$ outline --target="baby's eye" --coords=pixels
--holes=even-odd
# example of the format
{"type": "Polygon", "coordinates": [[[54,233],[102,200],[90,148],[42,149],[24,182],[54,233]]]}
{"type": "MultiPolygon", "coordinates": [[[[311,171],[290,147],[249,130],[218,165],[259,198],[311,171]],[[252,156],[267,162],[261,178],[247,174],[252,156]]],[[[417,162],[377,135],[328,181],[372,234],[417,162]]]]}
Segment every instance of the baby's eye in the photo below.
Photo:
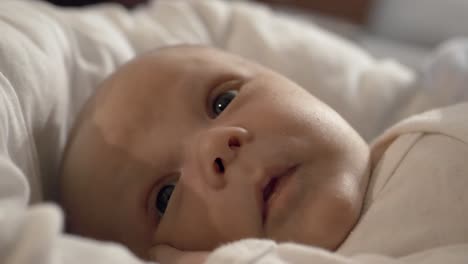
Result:
{"type": "Polygon", "coordinates": [[[175,187],[174,183],[170,184],[168,184],[161,188],[158,194],[157,195],[155,204],[156,208],[157,211],[160,216],[163,216],[165,212],[167,207],[173,191],[175,187]]]}
{"type": "Polygon", "coordinates": [[[223,112],[224,110],[229,104],[236,96],[238,92],[237,90],[229,90],[227,91],[222,93],[214,99],[212,108],[213,113],[217,116],[223,112]]]}

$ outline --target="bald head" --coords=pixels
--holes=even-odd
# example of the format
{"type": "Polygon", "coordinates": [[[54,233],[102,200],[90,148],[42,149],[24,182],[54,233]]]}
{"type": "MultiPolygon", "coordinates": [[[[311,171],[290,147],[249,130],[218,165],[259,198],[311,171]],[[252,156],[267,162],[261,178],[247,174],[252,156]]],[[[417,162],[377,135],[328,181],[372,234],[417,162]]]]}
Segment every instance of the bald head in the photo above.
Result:
{"type": "Polygon", "coordinates": [[[333,249],[342,242],[358,218],[369,172],[368,147],[362,139],[336,112],[294,83],[275,72],[236,56],[213,49],[199,46],[178,46],[147,53],[127,63],[106,79],[84,108],[71,134],[62,167],[61,188],[61,200],[66,212],[68,228],[71,232],[100,239],[122,242],[142,258],[148,258],[149,249],[156,244],[167,244],[183,250],[211,250],[223,243],[244,238],[269,238],[279,241],[293,241],[333,249]],[[273,175],[285,174],[291,171],[289,192],[276,194],[276,200],[262,200],[265,185],[273,175]]]}

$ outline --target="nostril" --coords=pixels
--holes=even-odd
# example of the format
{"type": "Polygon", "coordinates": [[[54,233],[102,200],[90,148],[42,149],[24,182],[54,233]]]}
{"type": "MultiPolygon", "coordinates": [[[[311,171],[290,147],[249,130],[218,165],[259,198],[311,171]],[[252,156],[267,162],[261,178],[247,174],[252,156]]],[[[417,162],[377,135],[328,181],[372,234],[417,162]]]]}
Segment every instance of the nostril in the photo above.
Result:
{"type": "Polygon", "coordinates": [[[215,161],[214,168],[215,166],[215,171],[218,173],[224,173],[225,169],[222,161],[221,158],[216,158],[215,161]]]}
{"type": "Polygon", "coordinates": [[[240,143],[238,139],[239,138],[233,137],[231,137],[228,142],[228,146],[231,148],[236,147],[240,147],[240,143]]]}

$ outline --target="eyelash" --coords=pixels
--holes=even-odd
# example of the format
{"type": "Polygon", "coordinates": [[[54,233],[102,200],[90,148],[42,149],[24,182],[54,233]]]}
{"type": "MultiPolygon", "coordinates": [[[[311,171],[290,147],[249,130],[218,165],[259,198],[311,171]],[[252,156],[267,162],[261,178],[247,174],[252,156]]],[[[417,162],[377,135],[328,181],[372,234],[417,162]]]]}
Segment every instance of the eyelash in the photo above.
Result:
{"type": "Polygon", "coordinates": [[[237,79],[232,79],[227,81],[226,81],[217,86],[216,85],[215,91],[208,102],[207,111],[210,117],[210,118],[214,119],[220,115],[221,113],[217,114],[214,110],[214,104],[219,97],[228,92],[232,91],[236,92],[234,97],[231,101],[226,108],[228,108],[230,103],[235,99],[239,93],[240,89],[244,83],[244,81],[237,79]]]}
{"type": "Polygon", "coordinates": [[[148,207],[149,213],[154,223],[159,223],[159,221],[163,218],[163,214],[162,213],[161,215],[156,206],[157,201],[159,193],[167,186],[170,185],[174,185],[174,191],[177,184],[178,178],[178,176],[171,175],[171,176],[166,177],[162,177],[152,188],[151,195],[149,199],[148,200],[148,207]]]}
{"type": "Polygon", "coordinates": [[[161,219],[165,213],[169,204],[176,185],[176,183],[172,182],[171,183],[165,184],[156,192],[156,195],[155,200],[153,206],[155,206],[156,213],[158,214],[161,219]],[[167,187],[172,188],[172,190],[168,199],[167,203],[162,211],[161,213],[161,211],[158,204],[159,200],[158,200],[161,193],[165,188],[169,188],[167,187]]]}

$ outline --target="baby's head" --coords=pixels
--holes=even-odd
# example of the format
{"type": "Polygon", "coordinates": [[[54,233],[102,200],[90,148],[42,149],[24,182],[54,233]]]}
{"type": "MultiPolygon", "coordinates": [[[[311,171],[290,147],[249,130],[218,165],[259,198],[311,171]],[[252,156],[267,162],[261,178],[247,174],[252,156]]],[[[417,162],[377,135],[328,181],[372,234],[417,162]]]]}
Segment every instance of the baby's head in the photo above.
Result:
{"type": "Polygon", "coordinates": [[[156,244],[167,244],[182,250],[210,250],[223,243],[244,238],[268,238],[278,241],[292,241],[332,249],[338,247],[351,230],[359,217],[369,173],[369,148],[361,138],[335,111],[303,89],[279,74],[239,57],[210,48],[198,46],[176,46],[157,50],[139,57],[123,66],[104,82],[85,107],[70,138],[63,164],[61,183],[62,202],[66,212],[68,228],[71,232],[100,239],[117,241],[126,245],[141,257],[147,258],[149,249],[156,244]]]}

